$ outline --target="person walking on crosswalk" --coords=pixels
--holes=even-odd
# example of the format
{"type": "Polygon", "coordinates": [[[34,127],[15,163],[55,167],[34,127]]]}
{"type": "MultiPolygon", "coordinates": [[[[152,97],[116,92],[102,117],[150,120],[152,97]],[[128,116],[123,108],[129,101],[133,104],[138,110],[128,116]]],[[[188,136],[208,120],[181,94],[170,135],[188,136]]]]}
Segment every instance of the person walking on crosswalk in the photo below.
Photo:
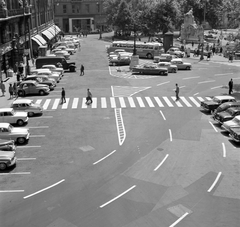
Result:
{"type": "Polygon", "coordinates": [[[61,104],[66,103],[65,94],[65,90],[66,89],[62,88],[61,95],[61,104]]]}
{"type": "Polygon", "coordinates": [[[86,102],[87,106],[88,104],[92,104],[92,93],[91,93],[89,88],[88,87],[87,92],[86,102]]]}
{"type": "Polygon", "coordinates": [[[81,65],[80,70],[80,76],[83,76],[84,74],[84,67],[85,66],[81,65]]]}
{"type": "Polygon", "coordinates": [[[176,90],[175,88],[176,97],[176,101],[180,100],[179,99],[179,87],[177,83],[176,86],[176,90]]]}

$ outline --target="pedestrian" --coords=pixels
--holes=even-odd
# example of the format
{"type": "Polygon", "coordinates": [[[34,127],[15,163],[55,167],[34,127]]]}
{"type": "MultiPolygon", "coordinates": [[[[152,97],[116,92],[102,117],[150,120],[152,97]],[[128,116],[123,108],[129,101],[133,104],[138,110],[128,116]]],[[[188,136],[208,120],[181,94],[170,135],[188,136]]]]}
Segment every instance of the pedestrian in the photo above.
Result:
{"type": "Polygon", "coordinates": [[[4,85],[3,81],[1,81],[0,88],[2,92],[2,96],[5,96],[5,90],[6,92],[5,87],[5,83],[4,85]]]}
{"type": "Polygon", "coordinates": [[[84,74],[84,67],[85,66],[81,65],[80,70],[80,76],[83,76],[84,74]]]}
{"type": "Polygon", "coordinates": [[[13,87],[13,93],[16,99],[18,96],[18,89],[17,84],[18,83],[14,82],[13,87]]]}
{"type": "Polygon", "coordinates": [[[223,49],[222,46],[221,45],[219,52],[221,57],[223,49]]]}
{"type": "Polygon", "coordinates": [[[208,51],[207,56],[207,61],[209,61],[211,57],[211,53],[212,52],[208,51]]]}
{"type": "Polygon", "coordinates": [[[233,91],[233,80],[231,79],[228,84],[229,86],[229,94],[230,96],[233,91]]]}
{"type": "Polygon", "coordinates": [[[232,64],[233,60],[233,54],[231,53],[229,54],[229,58],[228,62],[231,62],[232,64]]]}
{"type": "Polygon", "coordinates": [[[177,83],[176,86],[176,90],[175,88],[176,97],[176,101],[180,100],[179,99],[179,87],[177,83]]]}
{"type": "Polygon", "coordinates": [[[216,50],[215,45],[214,45],[212,49],[212,52],[214,56],[216,50]]]}
{"type": "Polygon", "coordinates": [[[88,87],[87,92],[86,102],[87,106],[88,104],[92,104],[92,93],[91,93],[89,88],[88,87]]]}
{"type": "Polygon", "coordinates": [[[9,85],[9,89],[10,99],[14,98],[13,97],[13,88],[12,84],[9,85]]]}
{"type": "Polygon", "coordinates": [[[18,67],[18,71],[21,73],[19,74],[23,74],[24,68],[23,62],[20,62],[19,66],[18,67]]]}
{"type": "Polygon", "coordinates": [[[61,104],[66,103],[65,94],[65,90],[66,89],[62,88],[61,95],[61,104]]]}

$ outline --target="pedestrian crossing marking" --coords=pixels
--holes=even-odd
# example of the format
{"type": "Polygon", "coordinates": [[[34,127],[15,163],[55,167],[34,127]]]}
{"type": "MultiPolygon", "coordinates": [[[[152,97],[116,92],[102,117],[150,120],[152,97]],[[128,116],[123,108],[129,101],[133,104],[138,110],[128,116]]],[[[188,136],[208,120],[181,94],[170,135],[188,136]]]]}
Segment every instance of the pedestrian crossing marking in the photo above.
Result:
{"type": "Polygon", "coordinates": [[[173,105],[167,97],[163,97],[164,101],[166,102],[169,107],[175,107],[173,105]]]}
{"type": "Polygon", "coordinates": [[[180,104],[179,100],[176,100],[176,97],[172,97],[174,96],[171,97],[174,102],[175,102],[178,107],[183,107],[181,103],[180,104]]]}
{"type": "Polygon", "coordinates": [[[47,99],[44,104],[43,107],[43,108],[45,111],[48,107],[51,101],[51,99],[47,99]]]}
{"type": "Polygon", "coordinates": [[[97,108],[97,98],[92,98],[92,105],[91,103],[92,107],[93,108],[97,108]]]}
{"type": "Polygon", "coordinates": [[[138,100],[139,105],[141,108],[145,107],[145,106],[141,98],[142,97],[137,97],[137,102],[138,100]]]}
{"type": "Polygon", "coordinates": [[[154,97],[154,98],[157,103],[159,107],[164,107],[163,103],[160,101],[159,97],[154,97]]]}
{"type": "Polygon", "coordinates": [[[205,100],[201,97],[197,97],[201,102],[205,100]]]}
{"type": "Polygon", "coordinates": [[[102,106],[101,104],[102,108],[107,108],[107,104],[106,99],[105,97],[101,97],[101,102],[102,106]]]}
{"type": "Polygon", "coordinates": [[[154,107],[154,105],[150,98],[151,97],[145,97],[146,100],[149,106],[150,107],[154,107]]]}
{"type": "Polygon", "coordinates": [[[60,99],[58,98],[57,100],[56,98],[52,107],[53,110],[57,109],[59,105],[60,99]]]}
{"type": "Polygon", "coordinates": [[[198,107],[200,107],[200,105],[193,97],[189,97],[190,100],[198,107]]]}
{"type": "Polygon", "coordinates": [[[206,97],[207,100],[213,100],[209,97],[206,97]]]}
{"type": "Polygon", "coordinates": [[[128,97],[128,100],[131,108],[135,108],[136,106],[134,102],[133,97],[128,97]]]}
{"type": "Polygon", "coordinates": [[[192,107],[192,105],[187,101],[185,97],[181,96],[180,99],[184,102],[187,107],[192,107]]]}
{"type": "Polygon", "coordinates": [[[82,98],[82,106],[83,110],[85,108],[87,108],[86,102],[86,98],[82,98]]]}
{"type": "Polygon", "coordinates": [[[123,97],[119,97],[120,104],[121,108],[126,108],[126,105],[123,97]]]}
{"type": "Polygon", "coordinates": [[[38,99],[38,101],[37,99],[35,103],[37,104],[41,104],[42,100],[43,99],[38,99]]]}
{"type": "Polygon", "coordinates": [[[151,87],[140,87],[124,86],[111,86],[112,94],[113,97],[126,97],[133,96],[133,95],[148,89],[151,87]]]}
{"type": "Polygon", "coordinates": [[[69,102],[70,98],[66,98],[66,102],[62,104],[62,109],[67,109],[69,102]]]}
{"type": "Polygon", "coordinates": [[[116,108],[116,104],[115,99],[114,97],[110,97],[111,108],[116,108]]]}

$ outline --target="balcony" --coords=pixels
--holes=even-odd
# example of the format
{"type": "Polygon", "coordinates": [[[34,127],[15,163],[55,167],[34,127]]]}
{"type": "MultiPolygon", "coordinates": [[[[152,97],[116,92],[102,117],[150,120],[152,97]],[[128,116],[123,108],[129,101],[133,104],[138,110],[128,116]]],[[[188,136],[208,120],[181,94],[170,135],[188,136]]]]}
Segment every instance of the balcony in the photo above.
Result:
{"type": "Polygon", "coordinates": [[[16,16],[20,15],[18,16],[22,16],[24,13],[24,9],[22,8],[18,8],[20,9],[14,9],[8,10],[8,17],[16,16]]]}
{"type": "Polygon", "coordinates": [[[24,8],[12,9],[8,10],[0,9],[0,19],[3,18],[13,17],[22,16],[25,14],[30,14],[31,12],[30,7],[28,6],[24,8]]]}

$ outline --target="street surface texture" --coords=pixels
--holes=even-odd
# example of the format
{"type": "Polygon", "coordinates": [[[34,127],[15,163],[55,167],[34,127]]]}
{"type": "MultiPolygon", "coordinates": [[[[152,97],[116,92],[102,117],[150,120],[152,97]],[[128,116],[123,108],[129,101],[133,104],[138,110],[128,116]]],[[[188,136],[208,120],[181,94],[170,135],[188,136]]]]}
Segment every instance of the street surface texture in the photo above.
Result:
{"type": "MultiPolygon", "coordinates": [[[[31,137],[28,144],[17,148],[18,165],[9,171],[0,173],[0,227],[141,227],[166,227],[170,226],[187,227],[240,227],[240,195],[239,188],[240,184],[239,169],[240,159],[239,150],[240,146],[232,142],[226,134],[221,132],[221,128],[212,120],[210,115],[201,111],[199,107],[201,101],[211,99],[212,96],[227,94],[226,86],[231,77],[235,83],[240,83],[239,68],[232,64],[222,64],[190,58],[184,60],[193,64],[192,71],[182,71],[166,76],[145,76],[141,79],[132,77],[126,66],[122,72],[117,72],[116,67],[109,67],[105,48],[106,42],[98,39],[98,35],[91,35],[81,40],[81,49],[70,59],[76,62],[78,72],[72,73],[67,72],[54,91],[47,96],[30,98],[44,106],[44,115],[30,118],[27,127],[30,127],[31,137]],[[87,107],[84,102],[87,92],[88,87],[93,95],[93,104],[87,107]],[[66,103],[61,106],[59,101],[62,86],[66,91],[66,103]],[[177,82],[180,88],[180,100],[176,102],[174,89],[177,82]],[[80,76],[80,64],[85,65],[85,76],[80,76]]],[[[232,94],[239,99],[238,93],[232,94]]]]}

